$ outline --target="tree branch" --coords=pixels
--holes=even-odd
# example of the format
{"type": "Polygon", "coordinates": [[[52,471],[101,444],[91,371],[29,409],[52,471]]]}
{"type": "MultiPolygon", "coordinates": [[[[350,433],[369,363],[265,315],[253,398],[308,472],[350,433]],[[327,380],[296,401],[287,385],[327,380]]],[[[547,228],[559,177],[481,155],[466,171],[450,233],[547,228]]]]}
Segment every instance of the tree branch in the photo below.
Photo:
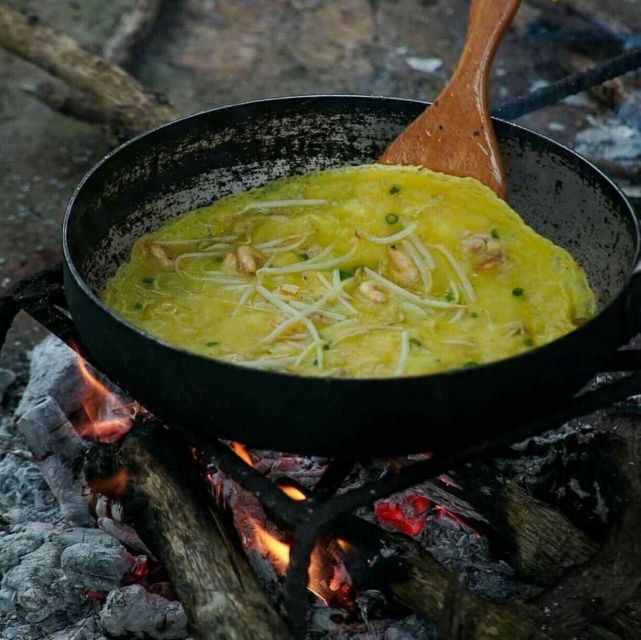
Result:
{"type": "Polygon", "coordinates": [[[95,104],[96,109],[105,115],[105,121],[121,135],[127,137],[143,132],[175,118],[177,114],[172,107],[165,103],[155,94],[147,90],[136,80],[119,67],[85,50],[73,39],[41,24],[38,18],[15,11],[4,4],[0,4],[0,46],[47,71],[75,89],[87,95],[95,104]]]}

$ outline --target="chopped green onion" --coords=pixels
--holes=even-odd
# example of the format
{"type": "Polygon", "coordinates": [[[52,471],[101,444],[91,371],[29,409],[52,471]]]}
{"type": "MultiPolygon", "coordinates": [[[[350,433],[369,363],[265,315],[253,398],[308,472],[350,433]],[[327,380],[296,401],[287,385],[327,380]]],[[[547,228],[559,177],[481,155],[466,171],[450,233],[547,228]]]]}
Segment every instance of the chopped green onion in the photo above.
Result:
{"type": "Polygon", "coordinates": [[[420,347],[422,346],[422,342],[419,340],[415,338],[410,338],[410,340],[409,341],[412,346],[420,347]]]}
{"type": "Polygon", "coordinates": [[[143,308],[143,307],[142,303],[138,302],[136,302],[133,306],[134,309],[137,310],[142,310],[143,308]]]}
{"type": "Polygon", "coordinates": [[[474,311],[470,313],[470,317],[473,318],[478,318],[478,313],[474,311]]]}
{"type": "Polygon", "coordinates": [[[299,252],[298,257],[305,261],[309,259],[309,255],[306,253],[300,253],[299,252]]]}
{"type": "Polygon", "coordinates": [[[479,366],[477,362],[471,361],[469,361],[463,365],[463,368],[467,369],[474,368],[478,366],[479,366]]]}
{"type": "Polygon", "coordinates": [[[524,345],[531,348],[532,347],[534,346],[534,340],[531,338],[526,338],[523,342],[524,345]]]}
{"type": "Polygon", "coordinates": [[[512,289],[512,295],[516,297],[520,297],[523,296],[524,293],[524,289],[519,287],[512,289]]]}
{"type": "Polygon", "coordinates": [[[495,239],[499,239],[500,237],[499,233],[497,229],[492,229],[491,232],[491,237],[495,239]]]}
{"type": "Polygon", "coordinates": [[[323,346],[323,350],[326,351],[328,351],[330,349],[330,345],[326,343],[323,346]]]}
{"type": "Polygon", "coordinates": [[[392,213],[388,213],[385,217],[386,222],[391,225],[396,224],[399,220],[399,216],[396,214],[392,213]]]}
{"type": "Polygon", "coordinates": [[[444,298],[447,302],[453,302],[455,298],[455,297],[454,293],[450,290],[448,290],[445,295],[444,298]]]}
{"type": "Polygon", "coordinates": [[[142,280],[143,283],[147,285],[150,285],[154,283],[154,278],[152,277],[143,277],[142,280]]]}
{"type": "Polygon", "coordinates": [[[211,341],[205,344],[207,345],[205,346],[209,347],[213,347],[218,345],[220,343],[216,341],[211,341]]]}
{"type": "Polygon", "coordinates": [[[313,366],[318,366],[318,358],[315,358],[313,362],[313,366]]]}
{"type": "Polygon", "coordinates": [[[354,274],[354,271],[346,270],[340,270],[339,272],[339,276],[341,281],[351,278],[354,274]]]}
{"type": "Polygon", "coordinates": [[[389,192],[391,195],[395,195],[399,193],[401,190],[401,189],[398,185],[394,185],[390,188],[389,192]]]}

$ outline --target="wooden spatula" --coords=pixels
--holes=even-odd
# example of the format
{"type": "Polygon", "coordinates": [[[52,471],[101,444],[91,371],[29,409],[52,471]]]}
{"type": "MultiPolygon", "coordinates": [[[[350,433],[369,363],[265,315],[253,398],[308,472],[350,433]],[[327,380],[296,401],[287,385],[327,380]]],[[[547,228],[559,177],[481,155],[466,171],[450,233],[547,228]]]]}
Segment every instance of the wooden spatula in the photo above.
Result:
{"type": "Polygon", "coordinates": [[[396,138],[379,159],[379,163],[423,166],[435,171],[462,177],[473,177],[492,189],[502,198],[506,199],[507,187],[502,160],[491,121],[488,104],[489,74],[496,50],[522,0],[471,0],[470,14],[465,45],[455,72],[447,85],[432,105],[428,108],[396,138]]]}

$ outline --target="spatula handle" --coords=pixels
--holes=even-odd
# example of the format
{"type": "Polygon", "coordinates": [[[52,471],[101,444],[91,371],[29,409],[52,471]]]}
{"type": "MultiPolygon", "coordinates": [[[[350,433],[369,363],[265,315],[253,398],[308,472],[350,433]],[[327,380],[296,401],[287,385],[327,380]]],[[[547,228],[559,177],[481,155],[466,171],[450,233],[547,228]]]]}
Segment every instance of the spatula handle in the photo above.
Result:
{"type": "Polygon", "coordinates": [[[502,37],[512,21],[520,5],[521,0],[471,0],[467,32],[465,46],[453,78],[474,83],[479,89],[487,88],[487,82],[495,54],[502,37]]]}

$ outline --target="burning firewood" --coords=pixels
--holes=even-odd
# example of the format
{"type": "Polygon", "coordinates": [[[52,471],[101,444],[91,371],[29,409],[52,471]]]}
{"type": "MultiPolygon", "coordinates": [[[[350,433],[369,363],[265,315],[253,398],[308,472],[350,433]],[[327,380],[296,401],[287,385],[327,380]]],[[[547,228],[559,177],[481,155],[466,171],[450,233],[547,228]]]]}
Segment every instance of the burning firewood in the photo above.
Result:
{"type": "Polygon", "coordinates": [[[290,636],[284,622],[269,602],[245,558],[238,553],[225,536],[212,510],[206,506],[210,500],[203,478],[193,477],[196,466],[186,444],[162,428],[139,425],[118,448],[117,459],[127,470],[127,491],[120,497],[124,510],[145,542],[163,562],[172,579],[177,594],[188,613],[191,626],[199,638],[232,638],[254,640],[273,637],[285,640],[290,636]]]}

